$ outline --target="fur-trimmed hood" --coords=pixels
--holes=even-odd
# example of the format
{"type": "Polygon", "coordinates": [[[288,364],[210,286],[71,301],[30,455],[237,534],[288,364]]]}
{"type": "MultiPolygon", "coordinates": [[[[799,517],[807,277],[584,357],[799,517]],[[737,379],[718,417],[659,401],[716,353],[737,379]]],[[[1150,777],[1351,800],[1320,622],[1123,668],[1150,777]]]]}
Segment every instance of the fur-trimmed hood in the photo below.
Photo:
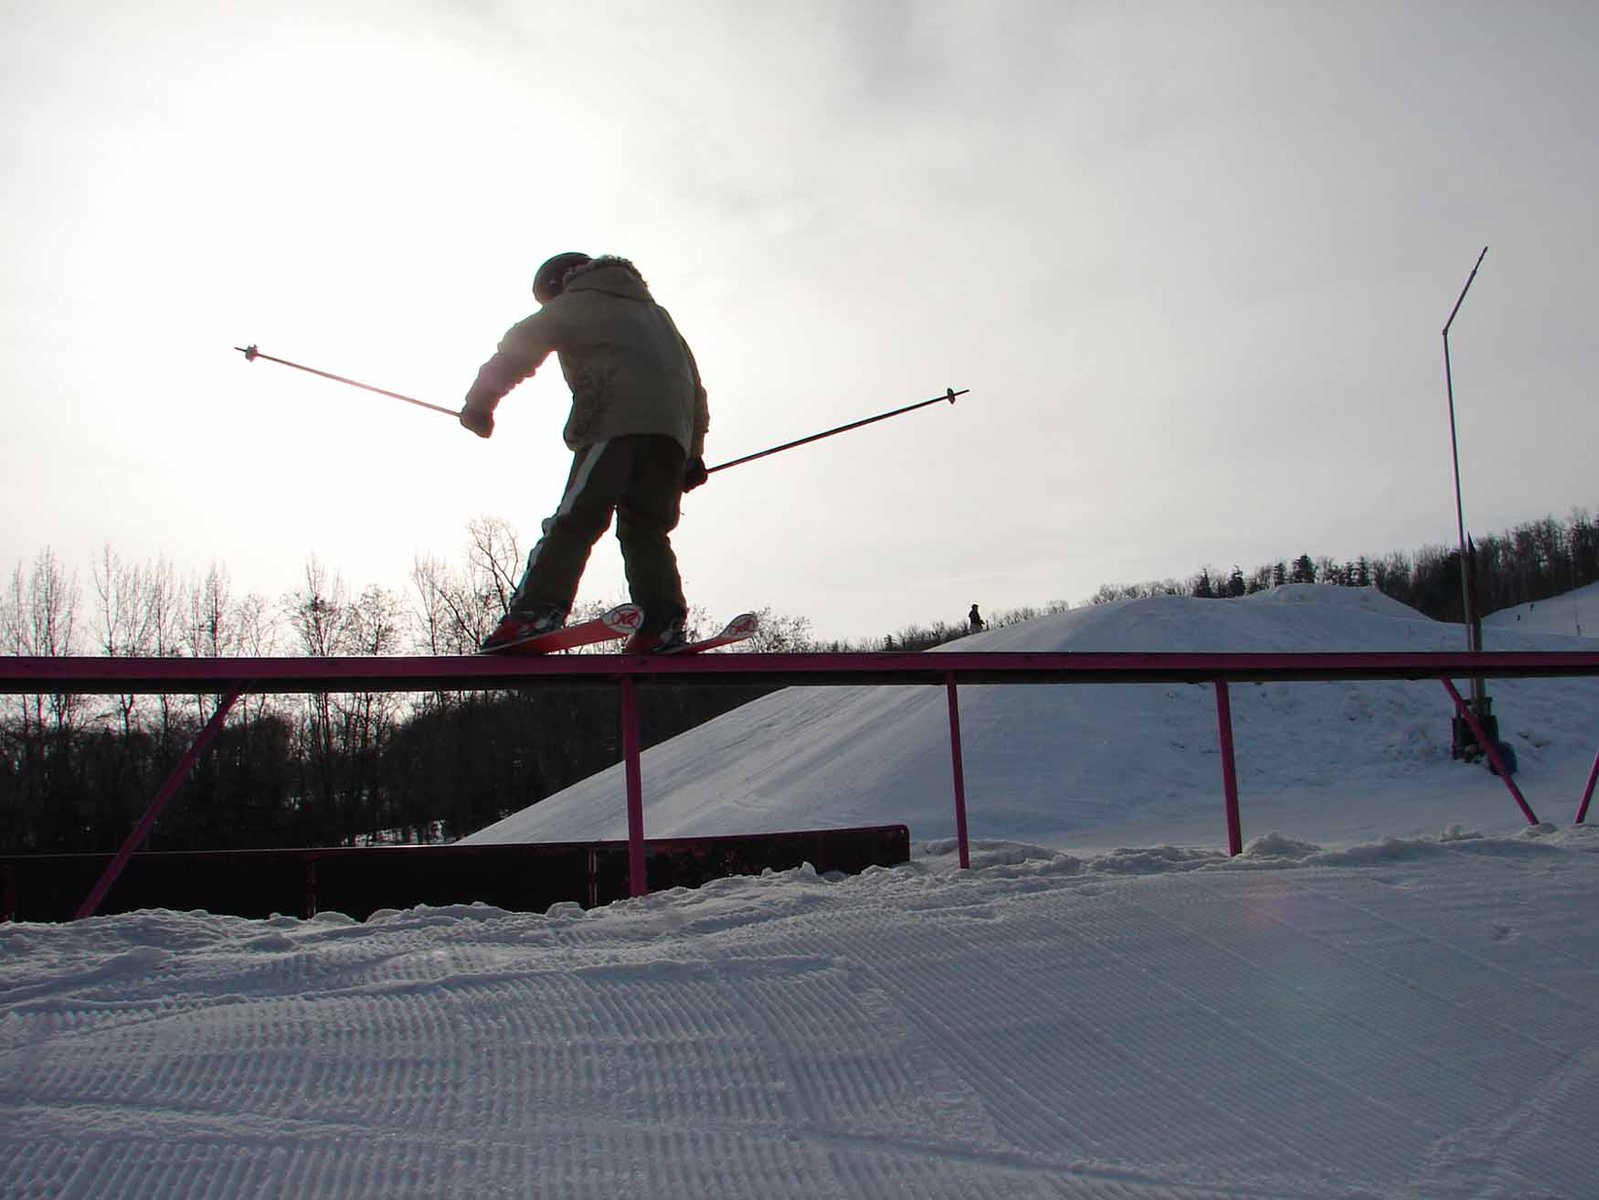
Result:
{"type": "Polygon", "coordinates": [[[563,275],[561,283],[561,296],[573,290],[590,290],[604,292],[624,298],[645,301],[652,300],[647,284],[638,269],[630,260],[617,256],[605,255],[576,266],[563,275]]]}

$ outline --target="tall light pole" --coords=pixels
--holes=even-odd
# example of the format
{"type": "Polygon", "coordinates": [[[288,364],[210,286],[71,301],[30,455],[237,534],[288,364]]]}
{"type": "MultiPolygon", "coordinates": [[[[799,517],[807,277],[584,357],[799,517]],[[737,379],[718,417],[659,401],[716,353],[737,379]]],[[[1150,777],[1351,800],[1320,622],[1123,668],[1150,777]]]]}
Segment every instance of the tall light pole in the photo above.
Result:
{"type": "MultiPolygon", "coordinates": [[[[1452,454],[1464,620],[1469,651],[1482,650],[1481,627],[1476,612],[1471,556],[1465,532],[1449,341],[1450,329],[1488,250],[1484,246],[1442,329],[1452,454]]],[[[1486,694],[1481,677],[1471,679],[1471,705],[1488,735],[1497,739],[1497,724],[1491,713],[1491,701],[1486,694]]],[[[1464,721],[1455,717],[1453,751],[1455,756],[1470,759],[1485,751],[1475,744],[1475,738],[1464,721]]]]}

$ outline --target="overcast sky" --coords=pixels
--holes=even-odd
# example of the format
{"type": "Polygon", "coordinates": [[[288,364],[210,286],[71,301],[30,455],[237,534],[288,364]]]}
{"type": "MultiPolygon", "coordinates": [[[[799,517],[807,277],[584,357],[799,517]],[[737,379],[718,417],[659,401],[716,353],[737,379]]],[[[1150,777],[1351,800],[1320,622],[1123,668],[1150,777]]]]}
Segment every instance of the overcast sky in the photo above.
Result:
{"type": "MultiPolygon", "coordinates": [[[[445,418],[236,354],[241,344],[453,407],[506,327],[530,312],[533,268],[563,249],[631,256],[695,348],[711,397],[711,464],[957,387],[969,397],[721,474],[688,498],[677,544],[690,600],[720,615],[763,606],[810,618],[818,635],[857,638],[984,609],[1088,598],[1099,586],[1323,553],[1340,558],[1453,542],[1456,526],[1440,329],[1480,250],[1491,247],[1452,332],[1466,524],[1480,534],[1599,503],[1593,463],[1599,128],[1599,7],[1589,3],[666,3],[322,0],[314,5],[57,1],[0,5],[0,340],[0,567],[54,548],[85,584],[104,543],[134,562],[165,556],[186,573],[225,565],[237,591],[288,592],[313,553],[351,584],[403,588],[415,554],[458,555],[474,515],[506,517],[531,541],[564,484],[567,395],[553,364],[503,402],[495,438],[483,443],[445,418]]],[[[609,536],[595,553],[582,598],[621,598],[620,556],[609,536]]]]}

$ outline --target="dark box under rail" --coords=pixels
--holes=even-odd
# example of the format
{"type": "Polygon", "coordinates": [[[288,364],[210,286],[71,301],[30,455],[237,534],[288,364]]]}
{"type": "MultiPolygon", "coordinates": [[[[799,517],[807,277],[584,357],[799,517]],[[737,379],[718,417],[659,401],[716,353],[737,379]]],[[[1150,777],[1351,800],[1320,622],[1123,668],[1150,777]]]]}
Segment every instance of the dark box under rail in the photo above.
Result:
{"type": "MultiPolygon", "coordinates": [[[[362,921],[377,910],[480,902],[513,911],[543,911],[564,900],[592,907],[626,897],[628,890],[628,846],[624,840],[584,843],[414,846],[135,853],[98,910],[100,915],[154,908],[196,910],[253,918],[280,914],[305,917],[332,910],[362,921]]],[[[909,861],[909,830],[904,824],[883,826],[701,838],[645,839],[648,891],[698,886],[712,879],[811,865],[819,872],[857,873],[870,866],[890,866],[909,861]]],[[[69,921],[113,855],[106,854],[0,856],[0,920],[69,921]]]]}

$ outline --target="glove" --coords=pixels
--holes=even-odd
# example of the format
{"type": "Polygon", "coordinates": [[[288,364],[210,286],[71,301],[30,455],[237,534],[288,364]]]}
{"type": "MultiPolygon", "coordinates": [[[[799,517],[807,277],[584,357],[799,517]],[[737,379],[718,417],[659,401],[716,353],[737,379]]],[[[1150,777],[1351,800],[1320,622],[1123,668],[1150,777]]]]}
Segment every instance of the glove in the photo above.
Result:
{"type": "Polygon", "coordinates": [[[493,412],[468,406],[463,408],[459,415],[460,424],[465,428],[485,439],[489,438],[492,434],[494,426],[493,412]]]}
{"type": "Polygon", "coordinates": [[[683,483],[683,492],[691,491],[706,482],[708,474],[703,458],[695,455],[687,461],[684,468],[683,483]]]}

